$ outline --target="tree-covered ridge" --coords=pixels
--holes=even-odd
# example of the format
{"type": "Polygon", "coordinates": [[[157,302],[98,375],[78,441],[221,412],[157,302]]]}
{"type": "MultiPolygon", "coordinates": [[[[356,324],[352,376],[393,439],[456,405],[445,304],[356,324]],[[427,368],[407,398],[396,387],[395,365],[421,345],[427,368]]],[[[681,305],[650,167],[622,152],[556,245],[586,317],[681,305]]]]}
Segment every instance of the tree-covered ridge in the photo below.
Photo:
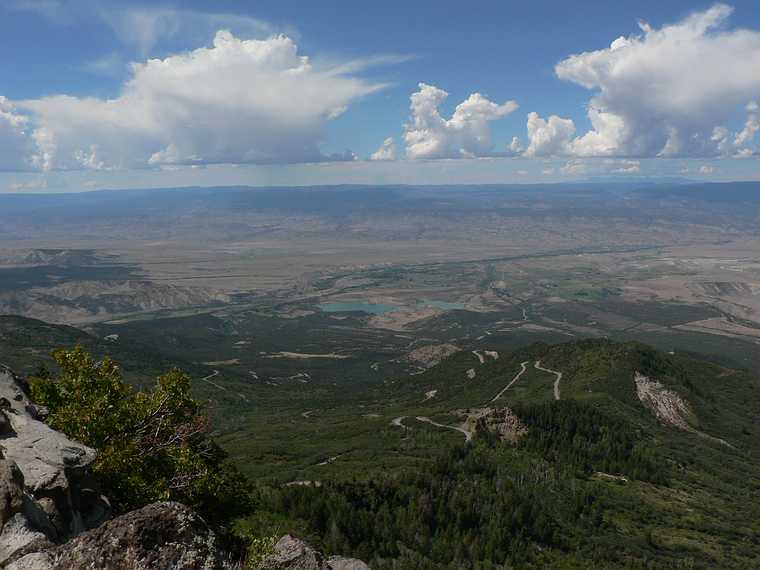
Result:
{"type": "MultiPolygon", "coordinates": [[[[528,435],[515,447],[482,433],[472,445],[454,447],[440,453],[429,470],[406,474],[400,477],[329,484],[323,487],[293,486],[258,491],[259,518],[266,512],[281,514],[312,533],[312,538],[331,551],[349,552],[373,561],[375,568],[471,568],[484,569],[558,562],[605,560],[623,564],[636,558],[608,543],[615,530],[604,517],[612,497],[607,486],[595,480],[600,472],[614,473],[622,480],[667,481],[667,468],[661,458],[637,443],[637,434],[632,426],[584,404],[557,402],[526,407],[517,411],[528,425],[528,435]],[[573,554],[581,548],[583,555],[573,554]]],[[[248,524],[258,525],[254,516],[248,524]]]]}
{"type": "MultiPolygon", "coordinates": [[[[267,537],[289,531],[312,541],[327,552],[365,558],[375,569],[636,568],[760,568],[760,505],[746,498],[760,492],[756,432],[758,377],[680,355],[664,354],[636,343],[587,340],[557,345],[538,344],[508,352],[477,366],[476,379],[463,374],[478,360],[470,353],[457,354],[425,373],[377,388],[388,410],[381,429],[374,455],[365,454],[360,473],[342,458],[331,464],[318,459],[305,477],[251,480],[249,488],[226,470],[222,454],[211,441],[203,406],[190,395],[190,379],[177,369],[161,376],[151,390],[135,390],[122,383],[118,367],[108,359],[97,361],[81,349],[56,352],[57,374],[42,372],[32,385],[37,399],[49,407],[48,422],[101,451],[97,473],[121,510],[166,497],[190,503],[213,522],[229,522],[230,516],[239,516],[235,530],[255,545],[269,544],[267,537]],[[519,381],[547,384],[543,392],[526,392],[518,403],[508,391],[498,405],[509,406],[528,429],[515,443],[500,440],[495,434],[480,430],[469,444],[458,433],[415,421],[415,416],[428,415],[445,424],[461,420],[462,409],[486,402],[512,378],[522,362],[541,361],[545,367],[563,371],[561,401],[552,400],[551,375],[532,368],[519,381]],[[689,400],[697,427],[731,442],[731,448],[664,424],[637,397],[634,372],[646,374],[689,400]],[[430,388],[439,390],[438,397],[421,403],[420,395],[430,388]],[[397,416],[405,416],[409,431],[390,424],[397,416]],[[374,462],[397,457],[393,470],[374,462]]],[[[334,429],[363,429],[369,420],[361,409],[334,429]]],[[[295,436],[289,442],[296,453],[302,444],[295,436]]]]}
{"type": "Polygon", "coordinates": [[[586,477],[598,472],[651,482],[664,483],[667,479],[666,469],[663,465],[663,460],[652,448],[648,440],[641,432],[623,419],[610,416],[595,407],[573,401],[559,401],[516,408],[515,412],[528,426],[528,432],[520,441],[519,448],[535,453],[547,460],[555,462],[565,475],[586,477]]]}
{"type": "MultiPolygon", "coordinates": [[[[396,406],[392,415],[406,417],[397,453],[423,440],[428,426],[414,421],[415,415],[428,414],[449,425],[457,421],[456,409],[482,405],[519,372],[521,363],[540,360],[545,367],[563,371],[561,401],[553,401],[550,375],[530,370],[518,380],[548,384],[543,392],[525,392],[514,406],[508,390],[499,405],[509,405],[529,429],[516,445],[500,441],[492,434],[479,432],[473,443],[451,444],[423,467],[394,473],[367,468],[365,473],[341,477],[326,475],[322,483],[258,487],[256,514],[246,519],[248,529],[263,529],[272,524],[304,534],[328,550],[347,552],[371,561],[373,568],[709,568],[747,568],[760,566],[760,504],[746,498],[760,489],[758,446],[752,421],[760,408],[758,376],[746,371],[730,369],[686,355],[663,353],[641,344],[594,339],[555,345],[537,344],[512,351],[478,365],[470,353],[458,353],[423,374],[386,384],[384,393],[396,406]],[[694,426],[731,441],[732,448],[662,422],[637,396],[635,373],[646,375],[684,398],[692,409],[694,426]],[[436,400],[420,403],[419,394],[438,389],[436,400]],[[469,379],[464,372],[474,365],[478,376],[469,379]]],[[[440,436],[452,435],[450,430],[437,431],[440,436]]]]}

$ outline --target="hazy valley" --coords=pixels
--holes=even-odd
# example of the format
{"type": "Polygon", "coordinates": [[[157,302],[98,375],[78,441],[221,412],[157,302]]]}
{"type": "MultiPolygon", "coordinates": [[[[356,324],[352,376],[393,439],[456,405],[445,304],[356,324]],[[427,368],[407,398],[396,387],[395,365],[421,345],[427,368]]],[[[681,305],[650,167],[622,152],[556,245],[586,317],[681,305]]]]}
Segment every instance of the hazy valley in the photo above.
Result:
{"type": "MultiPolygon", "coordinates": [[[[513,452],[491,447],[482,459],[534,477],[542,460],[552,465],[551,486],[573,481],[599,498],[605,524],[594,526],[601,541],[649,533],[649,545],[626,547],[618,559],[635,565],[651,556],[666,565],[685,556],[701,567],[704,560],[740,567],[757,560],[757,549],[735,541],[758,540],[754,507],[736,502],[746,489],[757,488],[758,371],[760,367],[760,203],[754,185],[667,186],[606,185],[553,185],[537,190],[519,187],[219,189],[212,204],[208,190],[151,191],[160,198],[147,203],[138,192],[107,192],[79,196],[1,197],[14,207],[0,210],[0,313],[0,338],[3,363],[29,374],[57,348],[80,344],[97,355],[111,354],[136,386],[176,364],[191,373],[194,393],[210,403],[217,439],[244,473],[285,495],[340,497],[349,481],[361,487],[374,479],[404,486],[410,474],[465,443],[472,454],[490,437],[512,443],[513,452]],[[567,414],[580,422],[599,412],[596,422],[619,422],[621,456],[596,451],[592,432],[575,475],[561,475],[571,460],[541,436],[545,431],[564,441],[552,425],[567,414]],[[749,524],[738,540],[704,526],[719,525],[713,513],[732,511],[735,524],[749,524]],[[668,513],[662,523],[642,524],[628,503],[638,499],[653,513],[668,513]],[[688,453],[694,446],[701,450],[695,464],[688,453]]],[[[359,538],[328,539],[308,517],[334,515],[287,511],[261,496],[259,515],[245,523],[257,530],[274,511],[328,550],[352,553],[378,564],[394,552],[368,530],[359,538]]],[[[569,560],[562,546],[585,538],[542,539],[537,528],[531,541],[550,541],[558,549],[539,556],[533,546],[518,548],[524,560],[569,560]]],[[[566,533],[573,515],[548,504],[543,507],[566,533]]],[[[421,543],[400,558],[410,565],[426,548],[421,543]]],[[[473,477],[474,473],[449,466],[447,477],[473,477]]],[[[470,551],[469,558],[494,555],[489,549],[470,551]]],[[[354,532],[336,519],[344,538],[354,532]]]]}

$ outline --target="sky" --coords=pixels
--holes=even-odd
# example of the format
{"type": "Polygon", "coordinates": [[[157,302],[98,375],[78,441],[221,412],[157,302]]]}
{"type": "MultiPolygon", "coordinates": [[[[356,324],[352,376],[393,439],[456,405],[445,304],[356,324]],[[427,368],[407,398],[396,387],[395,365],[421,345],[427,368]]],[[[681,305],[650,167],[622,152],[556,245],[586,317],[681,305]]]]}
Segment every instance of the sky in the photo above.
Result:
{"type": "Polygon", "coordinates": [[[110,0],[0,0],[0,113],[0,192],[51,192],[119,188],[233,185],[511,183],[678,178],[711,181],[760,179],[760,2],[737,0],[729,4],[697,1],[457,1],[389,0],[379,3],[333,0],[134,2],[110,0]]]}

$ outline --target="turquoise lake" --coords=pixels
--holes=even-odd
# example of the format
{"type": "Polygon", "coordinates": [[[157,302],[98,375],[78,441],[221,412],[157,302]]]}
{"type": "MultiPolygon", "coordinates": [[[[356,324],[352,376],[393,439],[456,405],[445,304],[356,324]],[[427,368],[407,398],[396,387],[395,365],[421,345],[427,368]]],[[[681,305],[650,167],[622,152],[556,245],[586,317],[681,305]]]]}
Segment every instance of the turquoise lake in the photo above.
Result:
{"type": "MultiPolygon", "coordinates": [[[[378,315],[402,309],[402,307],[396,305],[355,301],[357,302],[331,302],[323,303],[319,305],[320,310],[324,312],[362,312],[370,314],[378,315]]],[[[417,308],[431,307],[445,310],[453,310],[464,309],[464,304],[441,301],[433,301],[423,300],[416,303],[417,308]]]]}
{"type": "Polygon", "coordinates": [[[319,305],[320,310],[324,312],[361,312],[378,315],[400,309],[396,306],[387,304],[379,304],[364,302],[328,302],[319,305]]]}

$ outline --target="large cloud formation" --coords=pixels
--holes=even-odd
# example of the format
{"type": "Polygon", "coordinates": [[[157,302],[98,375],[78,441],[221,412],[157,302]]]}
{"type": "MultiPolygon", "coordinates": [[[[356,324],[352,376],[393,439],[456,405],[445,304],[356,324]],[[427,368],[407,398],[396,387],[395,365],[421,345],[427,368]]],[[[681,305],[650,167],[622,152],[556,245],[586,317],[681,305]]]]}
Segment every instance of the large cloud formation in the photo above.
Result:
{"type": "Polygon", "coordinates": [[[361,62],[321,69],[314,66],[307,57],[299,55],[293,39],[282,35],[263,40],[243,40],[223,30],[216,34],[212,46],[132,65],[131,77],[119,97],[112,99],[82,98],[63,95],[15,102],[14,110],[5,110],[9,102],[0,103],[0,148],[9,142],[8,129],[27,139],[15,141],[15,148],[35,147],[31,157],[19,162],[35,165],[41,169],[114,169],[169,165],[221,163],[293,163],[341,159],[335,156],[326,157],[319,150],[328,122],[342,113],[351,102],[385,87],[350,75],[362,66],[361,62]]]}
{"type": "Polygon", "coordinates": [[[378,150],[371,154],[370,160],[377,161],[389,161],[396,160],[397,156],[397,150],[394,138],[390,137],[385,139],[383,143],[378,150]]]}
{"type": "Polygon", "coordinates": [[[27,118],[19,113],[15,106],[6,98],[0,95],[0,171],[26,170],[32,167],[33,147],[30,135],[27,118]]]}
{"type": "Polygon", "coordinates": [[[457,106],[451,118],[446,120],[439,112],[439,107],[448,96],[447,92],[434,86],[420,83],[419,90],[411,95],[411,123],[405,125],[404,139],[408,158],[421,159],[459,158],[489,156],[493,155],[489,122],[506,116],[518,108],[516,101],[508,101],[500,105],[489,100],[479,93],[474,93],[457,106]]]}
{"type": "Polygon", "coordinates": [[[556,115],[552,115],[546,119],[541,118],[537,113],[531,111],[528,115],[527,128],[529,145],[525,152],[525,156],[546,156],[571,154],[570,144],[575,131],[575,123],[569,119],[564,119],[556,115]]]}
{"type": "Polygon", "coordinates": [[[675,24],[656,29],[641,23],[642,34],[616,39],[609,48],[573,55],[560,62],[555,69],[557,76],[598,92],[588,104],[588,116],[593,128],[581,136],[574,137],[575,125],[571,120],[553,116],[546,120],[532,113],[528,118],[529,142],[527,154],[532,156],[565,155],[579,156],[680,157],[710,156],[748,153],[742,147],[750,143],[758,129],[756,107],[748,106],[750,115],[743,130],[732,137],[724,125],[760,93],[760,33],[750,30],[725,28],[733,9],[723,4],[718,4],[708,10],[696,13],[675,24]]]}

